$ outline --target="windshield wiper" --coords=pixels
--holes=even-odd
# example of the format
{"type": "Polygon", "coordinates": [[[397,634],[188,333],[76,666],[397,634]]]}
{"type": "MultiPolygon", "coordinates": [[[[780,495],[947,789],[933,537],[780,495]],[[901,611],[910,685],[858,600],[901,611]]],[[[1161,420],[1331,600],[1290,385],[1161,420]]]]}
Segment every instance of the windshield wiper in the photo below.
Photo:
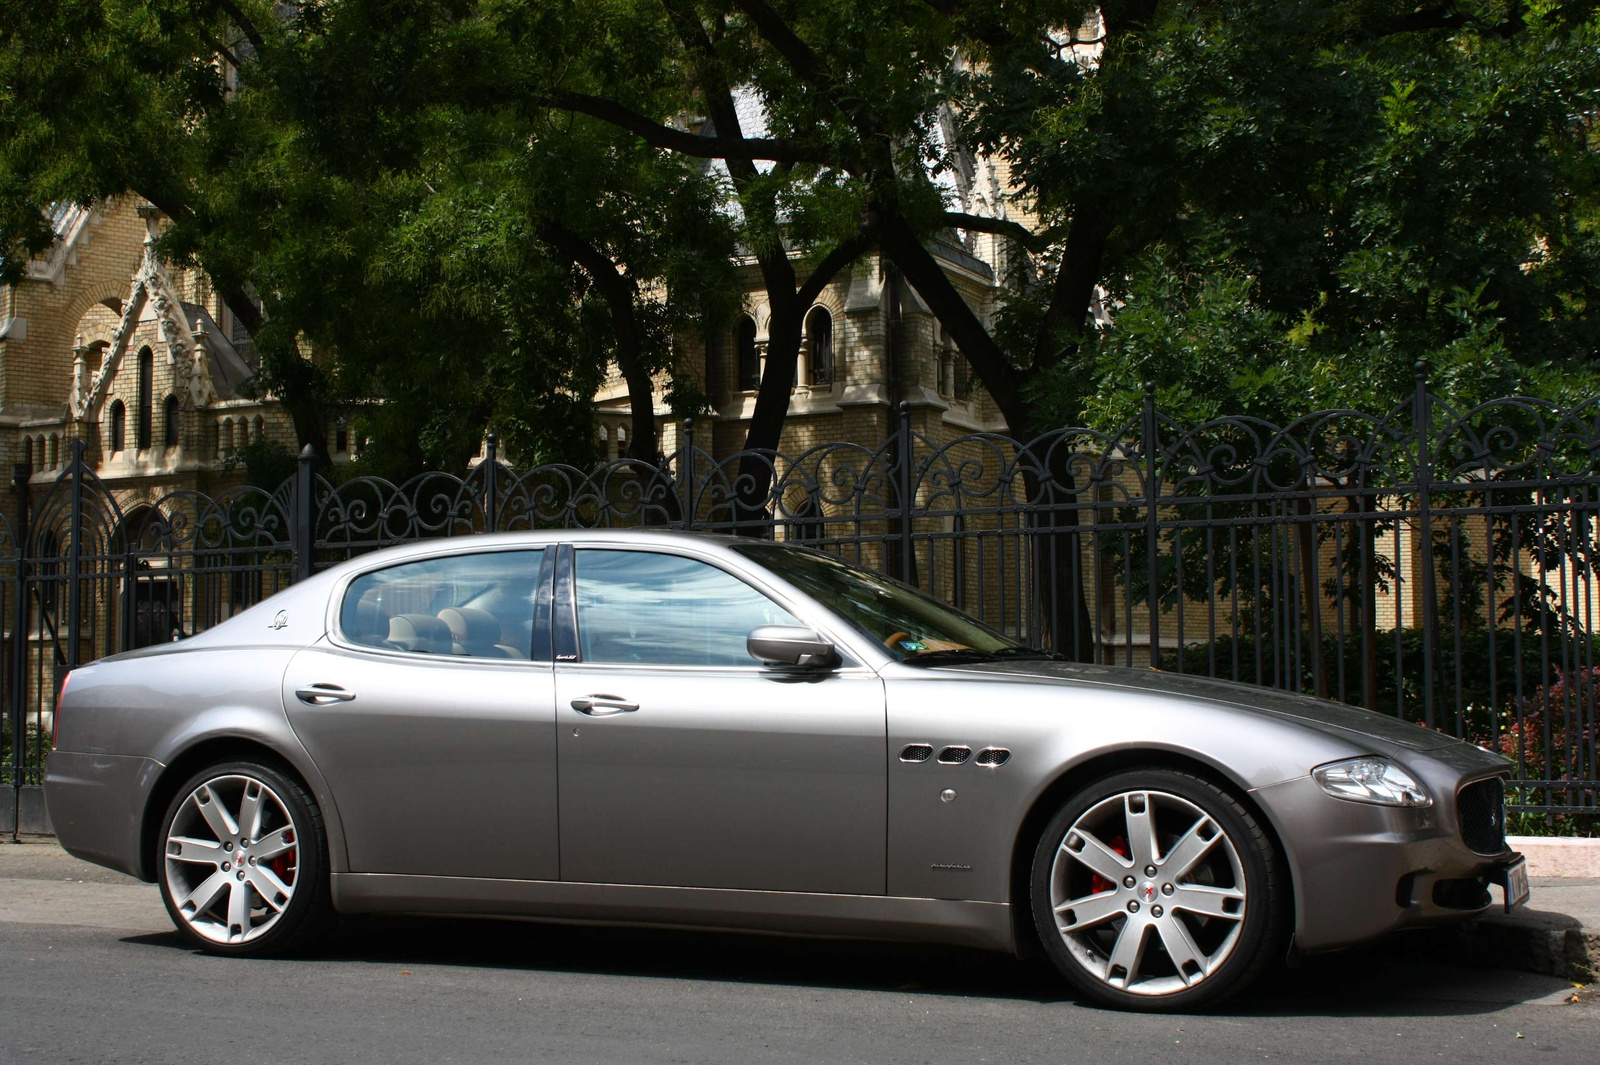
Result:
{"type": "Polygon", "coordinates": [[[1014,646],[999,649],[990,653],[997,658],[1037,658],[1055,661],[1063,661],[1067,660],[1065,655],[1057,652],[1036,648],[1014,646]]]}
{"type": "Polygon", "coordinates": [[[995,653],[969,648],[928,651],[912,655],[903,660],[906,664],[917,665],[936,665],[966,662],[991,662],[999,660],[995,653]]]}

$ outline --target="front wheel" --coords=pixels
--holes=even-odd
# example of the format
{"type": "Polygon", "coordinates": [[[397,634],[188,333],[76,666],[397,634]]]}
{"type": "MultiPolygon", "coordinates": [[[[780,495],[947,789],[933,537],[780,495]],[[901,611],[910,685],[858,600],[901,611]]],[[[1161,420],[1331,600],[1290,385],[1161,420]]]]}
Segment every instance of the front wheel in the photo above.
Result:
{"type": "Polygon", "coordinates": [[[1187,1010],[1213,1005],[1241,990],[1277,957],[1283,944],[1289,891],[1279,854],[1255,816],[1227,792],[1201,777],[1173,770],[1152,768],[1115,774],[1092,783],[1070,797],[1047,826],[1036,851],[1032,870],[1031,899],[1036,926],[1047,953],[1064,976],[1087,997],[1118,1008],[1152,1011],[1187,1010]]]}
{"type": "Polygon", "coordinates": [[[196,774],[179,789],[164,818],[161,833],[160,884],[165,905],[178,931],[193,945],[214,953],[241,955],[294,953],[305,949],[328,928],[333,914],[329,890],[326,837],[318,806],[303,786],[276,766],[250,761],[218,763],[196,774]]]}

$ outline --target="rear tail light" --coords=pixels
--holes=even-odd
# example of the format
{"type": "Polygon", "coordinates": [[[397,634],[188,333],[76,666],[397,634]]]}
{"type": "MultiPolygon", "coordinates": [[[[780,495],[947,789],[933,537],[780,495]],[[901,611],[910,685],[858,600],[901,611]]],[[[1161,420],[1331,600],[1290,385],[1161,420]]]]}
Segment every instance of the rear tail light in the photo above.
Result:
{"type": "Polygon", "coordinates": [[[52,722],[52,731],[51,744],[53,750],[58,739],[64,701],[71,675],[70,670],[61,677],[59,682],[52,722]]]}

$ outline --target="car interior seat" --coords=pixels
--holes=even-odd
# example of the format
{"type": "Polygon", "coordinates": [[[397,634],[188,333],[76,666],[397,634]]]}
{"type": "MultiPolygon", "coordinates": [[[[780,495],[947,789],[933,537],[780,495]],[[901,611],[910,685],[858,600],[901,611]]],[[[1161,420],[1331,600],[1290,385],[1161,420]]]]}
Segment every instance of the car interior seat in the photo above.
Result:
{"type": "Polygon", "coordinates": [[[389,619],[389,629],[387,643],[391,646],[408,651],[442,654],[453,654],[453,641],[449,626],[438,618],[424,614],[401,614],[389,619]]]}
{"type": "Polygon", "coordinates": [[[465,607],[452,607],[439,611],[437,618],[451,630],[452,653],[477,657],[511,658],[522,659],[528,656],[502,641],[502,627],[498,618],[487,610],[465,607]]]}

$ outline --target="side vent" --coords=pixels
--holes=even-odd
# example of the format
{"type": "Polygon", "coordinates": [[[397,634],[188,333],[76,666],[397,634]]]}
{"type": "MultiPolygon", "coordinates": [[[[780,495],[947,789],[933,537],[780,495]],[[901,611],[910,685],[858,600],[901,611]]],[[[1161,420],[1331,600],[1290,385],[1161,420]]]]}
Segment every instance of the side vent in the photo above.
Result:
{"type": "Polygon", "coordinates": [[[902,749],[899,756],[902,762],[918,763],[925,762],[932,757],[933,749],[931,745],[925,744],[909,744],[902,749]]]}
{"type": "Polygon", "coordinates": [[[964,746],[947,746],[938,753],[938,761],[943,764],[952,765],[958,765],[966,762],[972,753],[970,747],[964,746]]]}
{"type": "Polygon", "coordinates": [[[1007,748],[991,747],[979,751],[975,759],[975,763],[980,766],[995,768],[1002,766],[1009,760],[1011,753],[1007,748]]]}

